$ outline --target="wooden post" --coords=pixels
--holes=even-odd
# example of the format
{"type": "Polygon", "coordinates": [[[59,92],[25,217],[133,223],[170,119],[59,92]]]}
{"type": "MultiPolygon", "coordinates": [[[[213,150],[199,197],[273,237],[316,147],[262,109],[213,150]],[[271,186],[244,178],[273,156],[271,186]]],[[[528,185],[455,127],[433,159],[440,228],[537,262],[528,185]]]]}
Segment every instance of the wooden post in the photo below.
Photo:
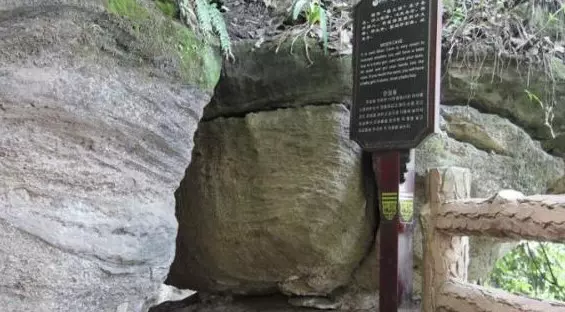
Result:
{"type": "Polygon", "coordinates": [[[399,304],[398,251],[398,213],[400,162],[400,155],[398,151],[372,153],[373,166],[378,192],[378,211],[380,215],[379,236],[380,234],[379,261],[379,311],[388,312],[397,312],[399,304]]]}
{"type": "Polygon", "coordinates": [[[413,151],[403,151],[407,153],[412,153],[412,162],[407,165],[407,170],[401,186],[400,154],[399,150],[387,152],[373,152],[373,168],[377,183],[378,197],[379,201],[377,205],[380,216],[379,235],[379,256],[380,271],[379,282],[380,297],[379,302],[379,311],[388,312],[396,312],[400,309],[404,310],[413,308],[412,299],[413,265],[412,256],[413,248],[412,244],[413,226],[413,206],[414,184],[413,151]]]}
{"type": "Polygon", "coordinates": [[[468,169],[453,167],[448,168],[434,169],[429,170],[427,178],[427,202],[421,210],[422,231],[424,240],[423,244],[423,260],[424,264],[423,271],[423,301],[422,312],[435,312],[438,295],[444,283],[452,279],[466,281],[469,261],[469,242],[468,237],[457,236],[452,237],[437,230],[434,223],[435,217],[441,210],[444,203],[451,200],[470,198],[471,174],[468,169]]]}

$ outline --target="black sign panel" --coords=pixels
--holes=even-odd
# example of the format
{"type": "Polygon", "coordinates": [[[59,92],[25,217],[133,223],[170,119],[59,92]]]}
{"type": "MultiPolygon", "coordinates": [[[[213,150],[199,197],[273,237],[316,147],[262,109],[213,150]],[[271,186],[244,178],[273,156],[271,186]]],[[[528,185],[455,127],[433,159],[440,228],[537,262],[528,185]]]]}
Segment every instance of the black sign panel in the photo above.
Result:
{"type": "Polygon", "coordinates": [[[442,28],[439,23],[438,0],[363,0],[355,7],[354,18],[354,39],[353,58],[354,86],[353,103],[351,111],[350,137],[368,151],[414,148],[431,133],[437,131],[437,123],[439,91],[439,34],[442,28]]]}

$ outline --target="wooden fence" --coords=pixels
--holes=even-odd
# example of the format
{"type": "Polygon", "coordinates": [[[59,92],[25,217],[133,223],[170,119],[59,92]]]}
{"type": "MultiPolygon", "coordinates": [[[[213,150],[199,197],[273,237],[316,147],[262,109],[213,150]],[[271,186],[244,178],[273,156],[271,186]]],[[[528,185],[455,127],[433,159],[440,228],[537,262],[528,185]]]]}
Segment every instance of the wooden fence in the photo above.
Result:
{"type": "Polygon", "coordinates": [[[468,169],[454,167],[429,170],[427,178],[427,202],[421,210],[424,240],[423,297],[422,311],[427,312],[445,311],[457,312],[565,312],[565,303],[559,302],[537,300],[511,294],[506,292],[467,283],[467,269],[469,261],[469,240],[467,236],[486,236],[516,240],[524,239],[565,243],[565,196],[557,195],[542,195],[527,197],[515,191],[506,190],[489,199],[470,199],[471,175],[468,169]]]}

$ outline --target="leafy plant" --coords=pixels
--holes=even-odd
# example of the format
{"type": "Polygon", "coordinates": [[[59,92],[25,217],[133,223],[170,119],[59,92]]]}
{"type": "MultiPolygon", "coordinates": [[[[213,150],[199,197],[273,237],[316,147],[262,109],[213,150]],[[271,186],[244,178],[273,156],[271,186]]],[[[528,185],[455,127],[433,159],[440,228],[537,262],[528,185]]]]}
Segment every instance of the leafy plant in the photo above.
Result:
{"type": "Polygon", "coordinates": [[[204,37],[209,40],[215,36],[217,36],[219,40],[221,49],[226,58],[234,58],[231,47],[231,40],[220,8],[218,4],[208,0],[179,0],[179,6],[181,17],[188,25],[195,26],[197,24],[204,37]]]}
{"type": "Polygon", "coordinates": [[[327,53],[328,40],[329,34],[328,19],[328,15],[326,10],[320,0],[294,0],[292,7],[292,17],[294,21],[297,21],[302,12],[303,13],[309,26],[308,32],[310,31],[317,25],[319,25],[321,32],[321,38],[323,42],[324,52],[327,53]]]}
{"type": "MultiPolygon", "coordinates": [[[[559,73],[553,63],[563,61],[563,55],[565,28],[565,3],[561,0],[448,0],[444,0],[444,23],[442,41],[446,68],[454,61],[476,73],[477,77],[491,77],[492,82],[498,77],[502,77],[508,68],[515,65],[520,73],[526,72],[522,68],[527,68],[527,85],[530,89],[530,75],[534,68],[536,84],[544,84],[544,90],[538,90],[545,112],[545,124],[551,128],[553,107],[558,101],[554,91],[558,83],[559,73]]],[[[470,95],[474,97],[474,90],[470,89],[470,95]]],[[[538,103],[532,96],[531,101],[538,103]]]]}
{"type": "Polygon", "coordinates": [[[552,22],[558,20],[558,17],[559,15],[564,13],[565,11],[565,1],[556,12],[551,13],[550,11],[548,18],[548,22],[552,22]]]}
{"type": "Polygon", "coordinates": [[[313,34],[321,39],[323,43],[324,53],[327,54],[328,48],[330,26],[329,25],[329,14],[327,9],[321,0],[293,0],[292,6],[288,10],[292,12],[291,17],[294,23],[298,23],[298,25],[293,25],[281,38],[277,50],[278,51],[283,41],[290,36],[294,37],[291,46],[291,54],[294,44],[298,38],[302,38],[305,45],[306,56],[309,62],[313,63],[309,55],[309,45],[306,37],[313,34]]]}
{"type": "Polygon", "coordinates": [[[518,246],[497,262],[496,266],[490,276],[489,285],[511,292],[543,299],[558,300],[565,301],[565,269],[563,265],[565,262],[565,246],[561,244],[542,243],[523,241],[518,246]]]}

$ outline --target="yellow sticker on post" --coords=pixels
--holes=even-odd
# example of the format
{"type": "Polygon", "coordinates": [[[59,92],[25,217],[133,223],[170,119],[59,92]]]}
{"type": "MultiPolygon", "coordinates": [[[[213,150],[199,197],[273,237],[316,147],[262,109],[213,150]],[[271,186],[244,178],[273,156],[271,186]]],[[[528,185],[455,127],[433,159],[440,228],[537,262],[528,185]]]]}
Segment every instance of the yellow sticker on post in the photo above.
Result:
{"type": "Polygon", "coordinates": [[[413,219],[414,211],[413,197],[407,197],[401,196],[399,203],[400,209],[400,215],[401,221],[407,223],[411,223],[413,219]]]}
{"type": "Polygon", "coordinates": [[[397,213],[398,207],[398,193],[394,192],[383,192],[381,195],[381,207],[382,213],[386,220],[390,221],[393,220],[397,213]]]}

